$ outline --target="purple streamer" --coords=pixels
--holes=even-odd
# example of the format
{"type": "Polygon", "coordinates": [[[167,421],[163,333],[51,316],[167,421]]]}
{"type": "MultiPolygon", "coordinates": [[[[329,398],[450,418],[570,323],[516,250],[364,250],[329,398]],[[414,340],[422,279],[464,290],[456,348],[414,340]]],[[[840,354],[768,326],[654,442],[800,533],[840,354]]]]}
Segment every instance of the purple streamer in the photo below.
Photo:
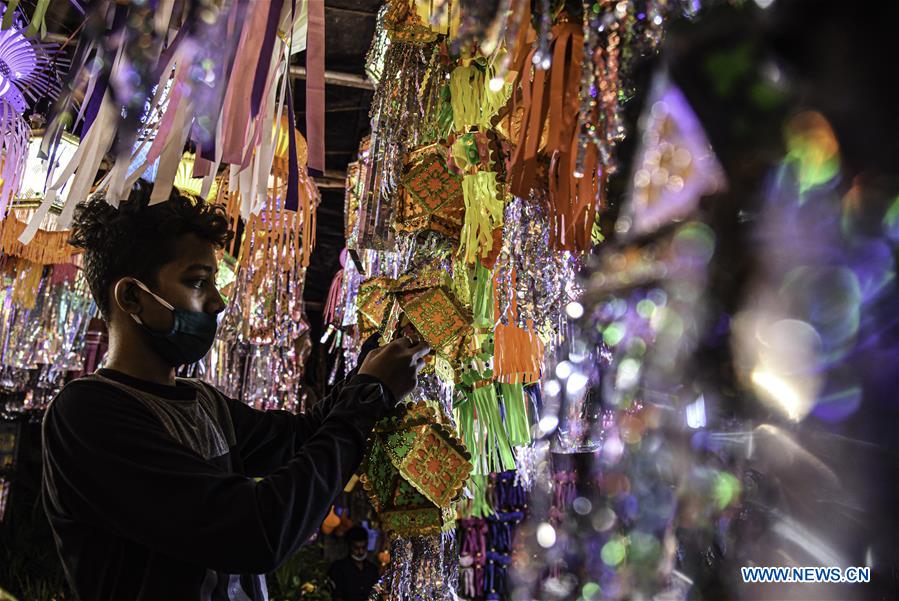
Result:
{"type": "Polygon", "coordinates": [[[259,114],[262,98],[269,69],[269,64],[277,32],[278,19],[282,10],[283,0],[270,0],[269,11],[266,26],[266,31],[256,69],[251,98],[251,118],[255,118],[259,114]]]}
{"type": "Polygon", "coordinates": [[[299,174],[297,154],[297,148],[295,132],[295,122],[294,105],[292,87],[289,78],[286,78],[285,83],[288,87],[288,108],[289,166],[287,192],[287,197],[284,203],[284,209],[296,211],[298,209],[299,185],[299,174]]]}

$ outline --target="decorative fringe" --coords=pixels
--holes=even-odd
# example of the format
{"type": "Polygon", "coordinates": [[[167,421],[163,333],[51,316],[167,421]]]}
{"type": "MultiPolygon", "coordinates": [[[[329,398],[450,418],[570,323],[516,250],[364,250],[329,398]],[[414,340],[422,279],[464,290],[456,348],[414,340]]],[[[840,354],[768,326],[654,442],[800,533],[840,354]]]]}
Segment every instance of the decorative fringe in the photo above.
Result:
{"type": "Polygon", "coordinates": [[[543,343],[534,331],[530,321],[527,330],[514,325],[498,324],[494,333],[494,375],[497,381],[508,383],[533,383],[540,380],[544,347],[543,343]]]}
{"type": "Polygon", "coordinates": [[[273,271],[289,271],[293,268],[291,264],[294,260],[304,267],[309,262],[301,260],[304,245],[301,238],[302,218],[298,213],[277,207],[270,208],[252,216],[247,224],[238,259],[241,268],[254,268],[254,284],[260,284],[273,271]]]}
{"type": "Polygon", "coordinates": [[[485,474],[473,474],[470,478],[472,497],[470,504],[469,515],[473,517],[478,517],[482,518],[493,514],[493,510],[488,499],[489,477],[485,474]]]}
{"type": "Polygon", "coordinates": [[[503,56],[497,53],[486,66],[486,71],[474,63],[456,67],[450,74],[449,86],[453,119],[453,127],[456,132],[465,132],[476,125],[481,132],[490,129],[492,120],[507,103],[512,91],[512,84],[504,82],[495,90],[491,87],[491,82],[497,75],[497,59],[502,60],[503,56]]]}
{"type": "Polygon", "coordinates": [[[331,324],[334,322],[336,313],[338,309],[338,305],[344,277],[344,270],[342,267],[335,275],[333,279],[325,302],[323,314],[323,324],[331,324]]]}
{"type": "Polygon", "coordinates": [[[521,113],[520,128],[512,134],[515,145],[509,168],[511,193],[527,199],[532,188],[537,187],[538,155],[542,152],[551,159],[549,178],[549,205],[551,219],[550,242],[556,250],[589,251],[594,217],[605,175],[599,173],[598,153],[595,147],[587,150],[581,172],[577,172],[579,93],[581,66],[579,49],[583,48],[583,32],[580,24],[563,21],[552,27],[553,46],[550,70],[535,69],[531,63],[536,47],[528,54],[517,58],[518,79],[516,84],[521,94],[513,94],[509,112],[510,122],[517,113],[521,113]]]}
{"type": "Polygon", "coordinates": [[[515,468],[514,454],[499,409],[499,402],[495,388],[492,384],[474,389],[471,394],[478,420],[486,436],[484,441],[489,471],[503,471],[515,468]]]}
{"type": "Polygon", "coordinates": [[[70,234],[69,230],[51,231],[39,229],[33,239],[27,244],[23,244],[18,240],[28,224],[21,222],[12,212],[0,222],[0,250],[3,254],[22,258],[40,265],[47,265],[73,262],[73,257],[80,251],[67,243],[70,234]]]}
{"type": "Polygon", "coordinates": [[[481,124],[481,107],[485,90],[484,73],[473,64],[465,66],[458,66],[451,72],[449,83],[453,116],[454,131],[461,132],[467,131],[471,126],[481,124]]]}
{"type": "Polygon", "coordinates": [[[463,194],[466,211],[460,242],[459,251],[468,263],[473,263],[478,258],[484,258],[489,255],[494,243],[493,230],[502,225],[503,217],[503,203],[498,196],[496,173],[489,171],[481,171],[474,174],[465,175],[463,179],[463,194]]]}
{"type": "Polygon", "coordinates": [[[513,384],[500,383],[499,385],[505,411],[505,421],[509,434],[509,441],[514,446],[525,446],[530,444],[531,440],[529,422],[527,414],[527,406],[524,396],[523,385],[519,383],[513,384]]]}
{"type": "Polygon", "coordinates": [[[501,64],[505,60],[506,52],[498,51],[491,59],[487,66],[484,91],[480,105],[480,115],[478,123],[478,127],[483,131],[489,129],[492,125],[491,121],[507,103],[512,93],[512,84],[505,82],[495,92],[491,86],[491,82],[499,76],[498,69],[498,63],[501,64]]]}
{"type": "Polygon", "coordinates": [[[471,452],[473,469],[472,475],[483,475],[489,472],[484,464],[484,456],[481,442],[483,435],[477,430],[474,412],[474,404],[469,395],[462,392],[454,406],[454,414],[458,428],[467,449],[471,452]]]}
{"type": "MultiPolygon", "coordinates": [[[[5,215],[15,196],[19,193],[24,175],[28,152],[30,128],[24,119],[6,99],[0,96],[0,219],[5,215]]],[[[8,9],[7,14],[13,12],[8,9]]]]}
{"type": "Polygon", "coordinates": [[[455,587],[459,574],[459,549],[454,531],[431,536],[416,536],[405,538],[395,538],[390,541],[390,565],[370,594],[370,601],[418,601],[424,599],[435,601],[453,601],[458,599],[455,587]]]}
{"type": "Polygon", "coordinates": [[[230,230],[235,233],[228,250],[231,255],[240,257],[240,263],[242,267],[250,257],[247,247],[250,233],[268,232],[266,247],[273,251],[272,239],[276,240],[281,249],[266,255],[267,260],[278,256],[290,261],[294,256],[302,267],[308,267],[314,243],[319,199],[318,191],[310,181],[306,170],[302,165],[299,171],[300,181],[300,201],[297,211],[284,209],[281,200],[286,190],[287,174],[287,163],[276,156],[272,169],[274,187],[270,190],[262,208],[255,214],[251,214],[244,230],[243,239],[239,241],[236,236],[241,218],[242,197],[240,193],[229,193],[229,172],[216,179],[215,189],[210,194],[216,203],[222,205],[231,222],[230,230]],[[286,254],[290,246],[295,254],[286,254]]]}
{"type": "MultiPolygon", "coordinates": [[[[518,320],[517,301],[514,291],[509,298],[509,324],[498,323],[494,332],[494,349],[493,366],[494,376],[497,381],[510,384],[523,383],[532,383],[540,381],[544,351],[544,344],[536,334],[532,321],[528,320],[528,330],[513,324],[518,320]]],[[[510,290],[515,290],[517,274],[513,268],[510,275],[510,290]]],[[[495,306],[494,310],[498,313],[499,297],[494,295],[495,306]]]]}
{"type": "Polygon", "coordinates": [[[459,562],[460,568],[460,586],[462,595],[469,599],[475,599],[482,596],[484,589],[484,571],[487,555],[487,546],[486,542],[488,527],[484,519],[479,517],[460,520],[460,533],[462,537],[459,562]]]}
{"type": "Polygon", "coordinates": [[[474,285],[471,298],[472,302],[473,324],[475,328],[492,328],[494,320],[494,291],[493,280],[490,271],[481,264],[477,263],[474,269],[474,285]]]}

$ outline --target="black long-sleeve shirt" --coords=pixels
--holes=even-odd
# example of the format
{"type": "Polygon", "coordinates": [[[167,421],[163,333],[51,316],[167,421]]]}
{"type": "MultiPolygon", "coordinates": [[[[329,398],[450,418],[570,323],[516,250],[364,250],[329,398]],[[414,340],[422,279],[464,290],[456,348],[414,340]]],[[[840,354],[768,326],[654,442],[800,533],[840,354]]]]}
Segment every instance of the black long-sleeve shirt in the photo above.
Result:
{"type": "Polygon", "coordinates": [[[68,579],[82,601],[104,600],[127,601],[260,601],[267,598],[263,574],[274,570],[317,530],[334,500],[361,461],[366,438],[378,417],[393,403],[389,392],[374,378],[358,375],[341,385],[304,416],[283,411],[257,411],[196,380],[179,380],[175,387],[148,383],[111,370],[99,370],[97,374],[69,383],[50,405],[43,423],[44,504],[68,579]]]}

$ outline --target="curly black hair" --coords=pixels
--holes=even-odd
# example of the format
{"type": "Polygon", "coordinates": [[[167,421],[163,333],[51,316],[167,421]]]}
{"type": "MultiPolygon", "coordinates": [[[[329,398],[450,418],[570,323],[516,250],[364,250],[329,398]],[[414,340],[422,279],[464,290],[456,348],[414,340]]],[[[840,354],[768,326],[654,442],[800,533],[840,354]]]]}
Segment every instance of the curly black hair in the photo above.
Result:
{"type": "Polygon", "coordinates": [[[360,526],[354,526],[346,532],[346,540],[351,543],[361,541],[368,541],[369,538],[368,531],[364,528],[360,526]]]}
{"type": "Polygon", "coordinates": [[[94,298],[104,318],[108,321],[110,313],[109,287],[121,277],[130,276],[153,282],[160,267],[173,259],[174,242],[183,235],[191,233],[222,247],[230,240],[229,221],[222,207],[182,193],[174,187],[168,201],[150,206],[152,184],[144,180],[138,180],[131,190],[128,199],[115,208],[108,203],[103,194],[96,194],[75,208],[70,244],[84,250],[84,272],[94,298]]]}

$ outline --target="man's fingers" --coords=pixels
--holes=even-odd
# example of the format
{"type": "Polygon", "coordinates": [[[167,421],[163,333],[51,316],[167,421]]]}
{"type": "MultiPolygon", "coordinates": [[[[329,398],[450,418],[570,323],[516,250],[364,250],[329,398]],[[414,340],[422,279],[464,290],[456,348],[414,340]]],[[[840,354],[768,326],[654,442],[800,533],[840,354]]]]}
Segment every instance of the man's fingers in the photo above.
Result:
{"type": "Polygon", "coordinates": [[[417,361],[421,359],[430,353],[431,349],[427,342],[423,341],[419,341],[418,343],[413,346],[410,350],[412,353],[413,360],[417,361]]]}
{"type": "Polygon", "coordinates": [[[386,345],[398,350],[401,349],[408,349],[410,346],[410,339],[406,336],[401,336],[396,338],[386,345]]]}
{"type": "Polygon", "coordinates": [[[372,349],[366,353],[364,358],[362,362],[363,364],[373,359],[379,355],[387,346],[383,346],[372,349]]]}

